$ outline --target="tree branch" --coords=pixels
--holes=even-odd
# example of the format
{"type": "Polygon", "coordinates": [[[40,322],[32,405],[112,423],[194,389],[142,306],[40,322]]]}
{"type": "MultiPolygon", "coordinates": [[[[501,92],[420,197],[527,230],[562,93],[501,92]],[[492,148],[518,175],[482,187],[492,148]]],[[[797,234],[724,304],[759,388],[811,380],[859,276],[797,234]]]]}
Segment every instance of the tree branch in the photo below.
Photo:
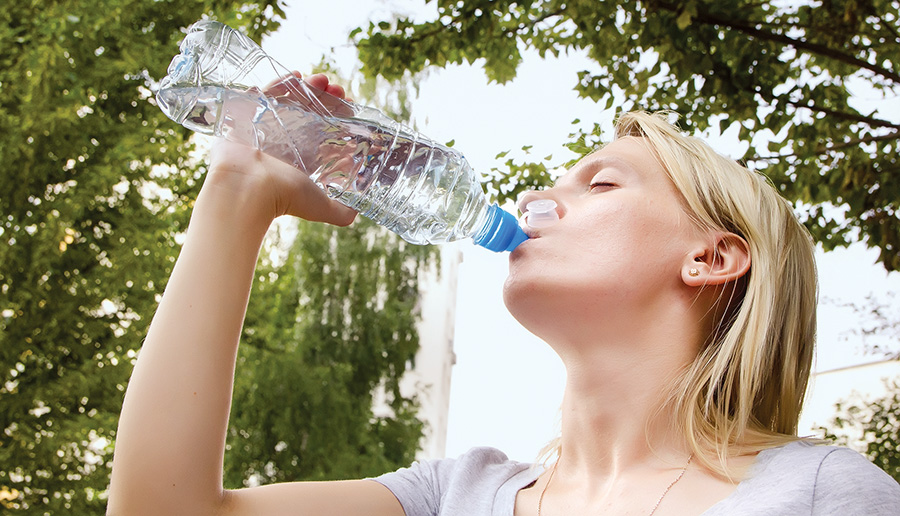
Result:
{"type": "MultiPolygon", "coordinates": [[[[732,80],[732,84],[740,91],[745,91],[749,93],[758,95],[770,105],[776,104],[779,100],[798,109],[807,109],[814,112],[819,112],[843,120],[847,120],[866,124],[873,127],[877,127],[890,128],[900,130],[900,125],[878,118],[869,117],[856,113],[849,113],[789,100],[776,97],[769,92],[763,91],[761,87],[746,84],[746,83],[732,80]]],[[[731,78],[730,69],[719,69],[719,71],[725,73],[731,78]]]]}
{"type": "MultiPolygon", "coordinates": [[[[726,27],[762,39],[776,42],[823,56],[873,72],[900,84],[900,74],[882,67],[875,65],[851,55],[823,45],[794,38],[781,34],[762,30],[746,22],[720,17],[707,13],[699,12],[693,19],[702,23],[726,27]]],[[[679,13],[679,6],[669,2],[654,2],[653,5],[674,13],[679,13]]]]}
{"type": "Polygon", "coordinates": [[[885,20],[883,15],[878,18],[881,23],[883,29],[894,36],[894,38],[900,42],[900,33],[893,27],[892,22],[885,20]]]}
{"type": "MultiPolygon", "coordinates": [[[[873,118],[858,114],[839,111],[818,106],[787,100],[784,102],[796,108],[803,108],[845,120],[863,123],[875,127],[883,127],[896,129],[900,129],[900,125],[892,123],[888,121],[877,118],[873,118]]],[[[762,93],[756,90],[756,93],[762,93]]]]}
{"type": "Polygon", "coordinates": [[[895,82],[900,84],[900,74],[879,66],[870,63],[864,60],[828,47],[823,45],[797,39],[781,34],[760,30],[748,25],[712,16],[706,15],[697,18],[715,24],[728,26],[735,30],[764,39],[778,42],[830,58],[871,71],[895,82]]]}
{"type": "MultiPolygon", "coordinates": [[[[893,140],[900,140],[900,131],[895,131],[888,134],[877,136],[872,136],[831,145],[820,146],[815,149],[814,154],[818,155],[825,154],[842,149],[868,143],[893,140]]],[[[783,154],[772,156],[753,156],[746,158],[746,161],[778,161],[789,158],[795,157],[799,157],[798,153],[783,154]]]]}
{"type": "MultiPolygon", "coordinates": [[[[459,15],[451,17],[450,23],[444,24],[438,20],[435,20],[435,24],[430,30],[421,30],[416,32],[411,36],[404,39],[409,42],[418,42],[426,39],[430,37],[443,35],[443,31],[450,30],[455,26],[460,25],[464,19],[463,13],[459,13],[459,15]]],[[[525,23],[520,23],[512,27],[503,27],[500,33],[507,34],[511,33],[517,34],[523,30],[532,27],[549,18],[563,14],[565,8],[560,8],[545,13],[538,17],[525,23]]]]}

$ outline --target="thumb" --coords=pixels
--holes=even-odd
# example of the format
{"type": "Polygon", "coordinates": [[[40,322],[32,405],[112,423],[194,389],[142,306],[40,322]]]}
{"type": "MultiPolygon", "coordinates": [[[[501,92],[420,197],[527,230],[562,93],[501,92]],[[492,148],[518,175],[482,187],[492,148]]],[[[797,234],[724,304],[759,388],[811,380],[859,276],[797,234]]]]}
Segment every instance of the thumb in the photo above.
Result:
{"type": "Polygon", "coordinates": [[[358,212],[355,210],[346,206],[339,202],[332,199],[329,199],[328,205],[322,210],[322,222],[324,222],[338,226],[345,227],[354,222],[358,212]]]}
{"type": "Polygon", "coordinates": [[[300,173],[291,166],[284,164],[284,174],[290,176],[289,184],[282,183],[277,189],[281,191],[278,201],[277,213],[294,216],[315,222],[322,222],[340,226],[349,226],[355,219],[358,212],[329,197],[323,189],[317,185],[304,173],[300,173]]]}

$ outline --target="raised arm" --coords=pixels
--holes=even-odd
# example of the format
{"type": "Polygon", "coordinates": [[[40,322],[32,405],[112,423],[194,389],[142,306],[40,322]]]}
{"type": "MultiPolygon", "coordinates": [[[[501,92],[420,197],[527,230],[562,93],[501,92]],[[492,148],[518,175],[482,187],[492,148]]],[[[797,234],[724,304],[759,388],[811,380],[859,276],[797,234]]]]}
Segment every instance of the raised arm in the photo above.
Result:
{"type": "MultiPolygon", "coordinates": [[[[301,172],[252,149],[229,143],[219,143],[214,151],[209,172],[194,207],[186,240],[138,358],[127,392],[118,428],[108,508],[110,516],[159,515],[266,514],[400,516],[404,513],[390,491],[375,482],[365,481],[287,484],[226,492],[222,483],[224,449],[237,349],[258,253],[265,234],[274,217],[286,214],[339,225],[351,224],[356,213],[330,199],[301,172]]],[[[327,84],[326,78],[317,75],[308,80],[327,84]]],[[[328,86],[333,94],[344,94],[339,88],[328,86]]]]}

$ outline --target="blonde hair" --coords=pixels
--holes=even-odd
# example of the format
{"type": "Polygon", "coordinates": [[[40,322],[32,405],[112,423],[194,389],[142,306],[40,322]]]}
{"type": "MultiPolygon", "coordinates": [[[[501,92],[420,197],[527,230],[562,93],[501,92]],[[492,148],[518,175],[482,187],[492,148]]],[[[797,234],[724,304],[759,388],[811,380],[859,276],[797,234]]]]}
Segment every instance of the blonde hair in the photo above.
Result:
{"type": "Polygon", "coordinates": [[[721,155],[700,139],[684,135],[666,119],[667,114],[625,113],[616,121],[615,138],[637,137],[649,147],[683,197],[685,209],[700,229],[730,232],[744,238],[749,245],[751,269],[740,281],[733,284],[728,297],[719,298],[720,319],[691,365],[678,376],[664,402],[674,407],[677,421],[697,459],[712,470],[728,477],[726,459],[732,455],[755,452],[798,439],[797,426],[811,368],[816,328],[817,283],[813,242],[806,228],[797,220],[790,204],[762,176],[721,155]]]}

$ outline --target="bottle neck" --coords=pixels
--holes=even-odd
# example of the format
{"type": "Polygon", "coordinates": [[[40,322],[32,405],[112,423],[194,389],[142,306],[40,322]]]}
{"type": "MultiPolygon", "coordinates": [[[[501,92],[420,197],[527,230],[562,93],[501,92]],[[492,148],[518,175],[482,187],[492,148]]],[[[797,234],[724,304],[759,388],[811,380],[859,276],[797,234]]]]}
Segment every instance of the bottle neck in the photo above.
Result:
{"type": "Polygon", "coordinates": [[[485,223],[473,238],[475,244],[496,252],[511,252],[520,244],[529,238],[521,228],[516,217],[509,213],[500,209],[497,204],[493,204],[488,209],[485,223]]]}

